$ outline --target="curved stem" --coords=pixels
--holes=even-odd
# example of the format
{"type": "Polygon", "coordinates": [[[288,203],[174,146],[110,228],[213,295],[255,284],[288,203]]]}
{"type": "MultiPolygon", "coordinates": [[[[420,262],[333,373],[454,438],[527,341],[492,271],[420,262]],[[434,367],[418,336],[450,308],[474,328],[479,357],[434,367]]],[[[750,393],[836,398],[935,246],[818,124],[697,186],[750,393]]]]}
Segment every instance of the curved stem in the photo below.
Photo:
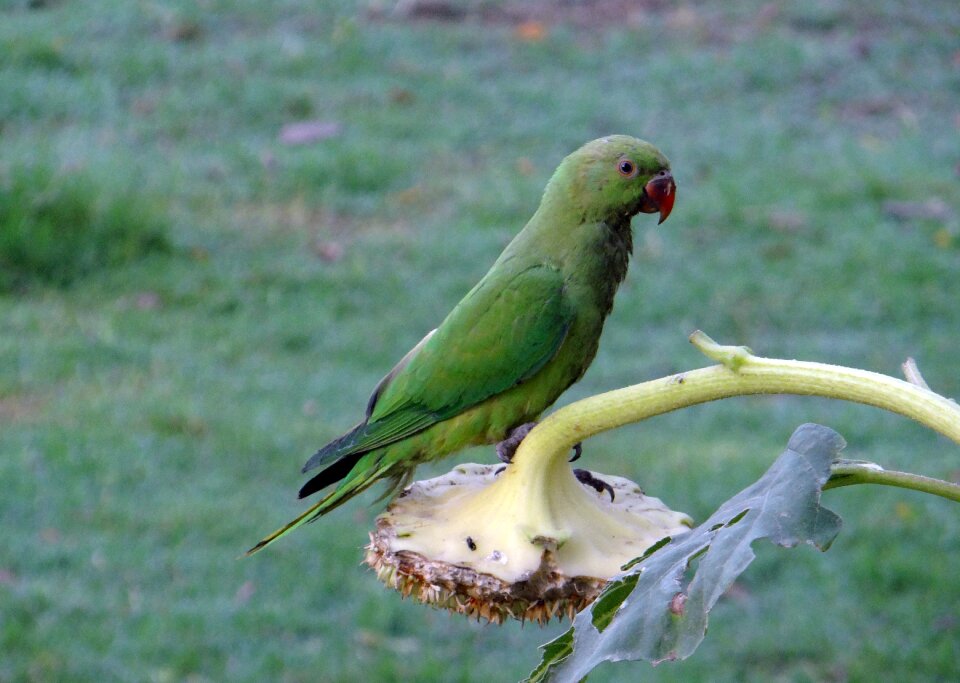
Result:
{"type": "Polygon", "coordinates": [[[939,496],[960,503],[960,484],[953,483],[916,474],[886,470],[874,463],[841,461],[832,465],[830,478],[823,487],[824,490],[858,484],[878,484],[914,490],[939,496]]]}
{"type": "Polygon", "coordinates": [[[691,335],[690,341],[704,353],[721,364],[661,378],[587,398],[561,408],[547,417],[525,437],[516,454],[514,467],[524,470],[545,468],[555,459],[564,459],[572,445],[600,432],[692,405],[740,395],[771,394],[812,395],[846,400],[879,407],[911,418],[960,444],[960,406],[955,402],[917,385],[874,372],[821,363],[763,358],[753,355],[747,347],[721,346],[699,331],[691,335]]]}

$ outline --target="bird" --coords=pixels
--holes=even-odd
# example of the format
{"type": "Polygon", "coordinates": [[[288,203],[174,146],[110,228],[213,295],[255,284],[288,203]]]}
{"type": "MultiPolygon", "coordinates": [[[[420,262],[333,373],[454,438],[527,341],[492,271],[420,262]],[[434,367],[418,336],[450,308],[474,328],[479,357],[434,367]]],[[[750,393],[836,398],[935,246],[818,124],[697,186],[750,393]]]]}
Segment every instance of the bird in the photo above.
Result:
{"type": "Polygon", "coordinates": [[[304,465],[303,473],[323,466],[299,491],[300,499],[337,484],[301,515],[257,543],[247,554],[256,553],[307,522],[315,520],[383,479],[391,481],[384,498],[408,484],[417,465],[447,456],[469,446],[498,443],[498,456],[507,463],[520,441],[544,410],[585,373],[597,352],[603,325],[613,306],[615,293],[626,275],[632,250],[632,218],[639,213],[659,213],[659,224],[667,219],[675,203],[676,185],[668,159],[651,143],[626,135],[611,135],[588,142],[564,158],[548,181],[537,210],[478,282],[437,327],[422,338],[373,389],[362,422],[318,450],[304,465]]]}

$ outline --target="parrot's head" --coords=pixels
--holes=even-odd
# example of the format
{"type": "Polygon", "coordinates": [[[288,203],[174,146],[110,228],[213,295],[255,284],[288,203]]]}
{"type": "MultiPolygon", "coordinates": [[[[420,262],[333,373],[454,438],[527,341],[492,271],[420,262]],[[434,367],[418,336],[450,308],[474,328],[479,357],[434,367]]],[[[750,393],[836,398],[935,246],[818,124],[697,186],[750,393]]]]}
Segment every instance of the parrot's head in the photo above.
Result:
{"type": "Polygon", "coordinates": [[[676,191],[676,185],[667,159],[656,147],[645,141],[625,135],[612,135],[589,142],[563,160],[551,183],[552,189],[564,192],[568,198],[576,203],[585,216],[615,219],[629,218],[639,213],[660,213],[659,224],[666,220],[673,208],[676,191]]]}

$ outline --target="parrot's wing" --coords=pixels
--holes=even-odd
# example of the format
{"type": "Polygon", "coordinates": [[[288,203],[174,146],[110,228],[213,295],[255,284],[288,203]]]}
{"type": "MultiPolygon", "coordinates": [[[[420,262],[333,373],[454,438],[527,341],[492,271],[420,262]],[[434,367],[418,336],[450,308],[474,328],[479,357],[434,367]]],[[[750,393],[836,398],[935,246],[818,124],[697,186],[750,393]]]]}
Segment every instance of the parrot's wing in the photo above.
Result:
{"type": "Polygon", "coordinates": [[[438,329],[427,335],[378,385],[369,403],[367,420],[351,432],[324,448],[306,463],[304,471],[345,455],[370,451],[405,438],[464,411],[528,379],[539,371],[557,353],[575,315],[564,295],[564,282],[560,271],[538,264],[515,274],[502,286],[493,278],[484,278],[456,307],[438,329]]]}
{"type": "Polygon", "coordinates": [[[425,410],[442,420],[453,416],[528,379],[539,371],[557,353],[575,315],[565,297],[563,275],[550,266],[537,265],[517,273],[501,286],[484,279],[451,313],[441,326],[427,338],[420,351],[383,387],[370,415],[371,421],[382,421],[388,416],[412,410],[425,410]]]}
{"type": "Polygon", "coordinates": [[[395,376],[400,373],[419,352],[422,348],[437,330],[432,330],[405,355],[386,376],[382,378],[375,388],[368,401],[366,412],[366,418],[369,419],[383,392],[390,384],[395,376]]]}

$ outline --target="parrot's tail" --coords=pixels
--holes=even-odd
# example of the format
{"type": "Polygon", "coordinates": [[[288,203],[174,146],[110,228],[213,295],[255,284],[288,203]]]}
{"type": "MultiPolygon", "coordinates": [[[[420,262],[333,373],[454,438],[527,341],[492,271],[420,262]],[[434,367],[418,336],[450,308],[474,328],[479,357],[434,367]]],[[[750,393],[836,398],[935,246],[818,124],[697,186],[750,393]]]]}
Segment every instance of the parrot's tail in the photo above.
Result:
{"type": "Polygon", "coordinates": [[[281,528],[261,540],[254,546],[246,551],[245,555],[250,556],[258,552],[293,530],[323,514],[319,508],[324,504],[325,500],[321,500],[312,506],[302,514],[281,528]]]}
{"type": "MultiPolygon", "coordinates": [[[[336,489],[329,493],[296,518],[260,541],[246,552],[246,556],[253,555],[287,534],[306,523],[311,522],[339,506],[368,488],[379,479],[389,473],[392,465],[377,463],[379,466],[358,474],[345,481],[336,489]]],[[[326,472],[336,467],[341,463],[337,463],[317,476],[321,476],[326,472]]],[[[337,479],[342,479],[345,474],[341,474],[337,479]]],[[[350,462],[351,467],[356,463],[350,462]]]]}
{"type": "Polygon", "coordinates": [[[302,499],[330,485],[342,480],[350,473],[357,463],[367,453],[353,453],[344,456],[308,480],[301,488],[298,493],[298,498],[302,499]]]}

